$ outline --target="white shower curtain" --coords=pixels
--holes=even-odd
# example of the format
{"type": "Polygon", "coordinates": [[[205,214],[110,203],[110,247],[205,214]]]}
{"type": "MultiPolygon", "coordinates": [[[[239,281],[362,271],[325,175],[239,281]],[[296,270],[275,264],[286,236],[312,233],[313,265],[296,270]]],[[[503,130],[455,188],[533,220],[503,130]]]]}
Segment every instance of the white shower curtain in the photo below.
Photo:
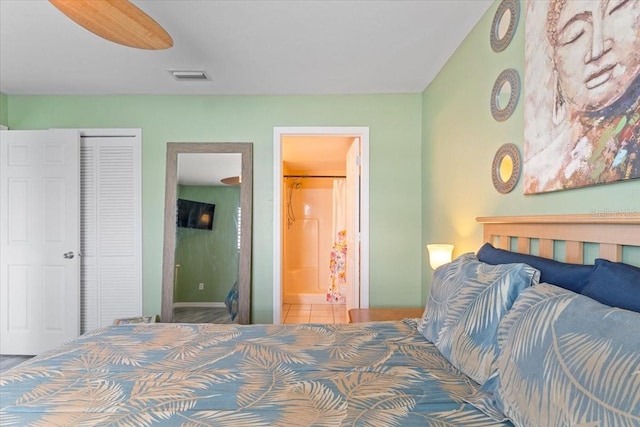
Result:
{"type": "Polygon", "coordinates": [[[344,303],[346,292],[346,256],[347,252],[346,235],[346,220],[345,195],[346,179],[335,179],[333,182],[333,213],[332,236],[333,240],[330,258],[330,266],[329,284],[327,294],[327,301],[335,303],[344,303]]]}

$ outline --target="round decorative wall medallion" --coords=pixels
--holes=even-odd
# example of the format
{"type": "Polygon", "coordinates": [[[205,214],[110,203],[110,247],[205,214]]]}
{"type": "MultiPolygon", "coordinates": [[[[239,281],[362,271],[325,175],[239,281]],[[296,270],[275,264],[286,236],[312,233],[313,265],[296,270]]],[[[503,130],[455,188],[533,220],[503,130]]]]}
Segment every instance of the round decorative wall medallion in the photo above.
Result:
{"type": "Polygon", "coordinates": [[[509,193],[516,185],[520,177],[521,161],[519,152],[517,146],[511,143],[508,143],[501,146],[497,151],[493,159],[491,172],[493,184],[497,191],[503,194],[509,193]]]}
{"type": "Polygon", "coordinates": [[[497,121],[504,121],[512,115],[517,105],[519,99],[521,88],[520,78],[517,70],[511,68],[505,70],[500,73],[495,82],[492,90],[490,102],[492,116],[497,121]]]}
{"type": "Polygon", "coordinates": [[[501,52],[509,45],[514,36],[519,19],[520,11],[520,5],[519,0],[502,0],[494,16],[491,27],[490,38],[490,42],[492,49],[496,52],[501,52]]]}

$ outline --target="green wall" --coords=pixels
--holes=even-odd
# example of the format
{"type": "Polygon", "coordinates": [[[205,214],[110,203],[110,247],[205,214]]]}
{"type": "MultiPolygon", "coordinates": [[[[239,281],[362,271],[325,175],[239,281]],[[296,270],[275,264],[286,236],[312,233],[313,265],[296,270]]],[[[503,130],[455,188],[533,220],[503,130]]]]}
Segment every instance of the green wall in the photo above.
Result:
{"type": "MultiPolygon", "coordinates": [[[[523,94],[513,115],[503,123],[496,122],[491,115],[489,99],[495,79],[505,68],[514,68],[524,77],[524,46],[525,4],[521,1],[521,15],[514,39],[503,52],[496,53],[490,48],[489,40],[491,21],[500,2],[496,0],[423,94],[422,147],[422,194],[423,211],[422,220],[422,247],[431,242],[449,242],[455,244],[454,255],[477,250],[482,240],[481,228],[474,219],[479,216],[614,212],[640,212],[640,180],[536,195],[523,195],[522,179],[511,193],[503,195],[494,190],[491,178],[491,166],[495,152],[503,143],[515,143],[523,154],[524,113],[523,94]]],[[[429,289],[432,271],[425,263],[423,270],[424,299],[429,289]]]]}
{"type": "Polygon", "coordinates": [[[237,217],[237,209],[240,204],[240,187],[178,185],[178,197],[183,199],[215,204],[214,217],[212,230],[176,228],[176,243],[175,262],[180,265],[174,298],[174,302],[223,302],[229,291],[238,278],[237,217]],[[204,283],[204,290],[199,290],[199,283],[204,283]]]}
{"type": "Polygon", "coordinates": [[[8,115],[7,100],[7,96],[4,94],[0,93],[0,125],[8,126],[8,115]]]}
{"type": "Polygon", "coordinates": [[[292,126],[367,126],[370,130],[370,305],[375,306],[410,306],[421,300],[421,268],[424,258],[421,248],[421,94],[376,94],[368,95],[284,96],[7,96],[8,122],[12,129],[81,128],[142,128],[143,264],[143,297],[145,314],[159,313],[161,300],[163,223],[166,147],[166,142],[252,142],[254,146],[253,245],[252,278],[252,323],[268,323],[272,322],[273,292],[273,128],[292,126]]]}

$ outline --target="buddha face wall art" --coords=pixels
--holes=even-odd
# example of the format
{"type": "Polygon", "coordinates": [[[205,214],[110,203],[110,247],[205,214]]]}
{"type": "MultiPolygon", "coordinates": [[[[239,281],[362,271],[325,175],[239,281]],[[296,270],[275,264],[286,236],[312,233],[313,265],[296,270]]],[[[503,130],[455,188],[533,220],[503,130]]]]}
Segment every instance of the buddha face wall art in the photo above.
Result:
{"type": "Polygon", "coordinates": [[[526,195],[640,178],[640,0],[527,0],[525,38],[525,81],[524,190],[526,195]]]}

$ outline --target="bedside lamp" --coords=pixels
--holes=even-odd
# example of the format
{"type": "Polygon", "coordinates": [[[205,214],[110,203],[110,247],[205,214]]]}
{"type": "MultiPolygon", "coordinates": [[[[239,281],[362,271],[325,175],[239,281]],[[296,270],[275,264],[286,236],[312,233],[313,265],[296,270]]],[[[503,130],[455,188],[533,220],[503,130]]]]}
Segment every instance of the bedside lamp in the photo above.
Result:
{"type": "Polygon", "coordinates": [[[438,267],[444,264],[451,262],[452,258],[452,252],[455,245],[449,244],[428,244],[427,248],[429,256],[429,261],[431,268],[435,270],[438,267]]]}

